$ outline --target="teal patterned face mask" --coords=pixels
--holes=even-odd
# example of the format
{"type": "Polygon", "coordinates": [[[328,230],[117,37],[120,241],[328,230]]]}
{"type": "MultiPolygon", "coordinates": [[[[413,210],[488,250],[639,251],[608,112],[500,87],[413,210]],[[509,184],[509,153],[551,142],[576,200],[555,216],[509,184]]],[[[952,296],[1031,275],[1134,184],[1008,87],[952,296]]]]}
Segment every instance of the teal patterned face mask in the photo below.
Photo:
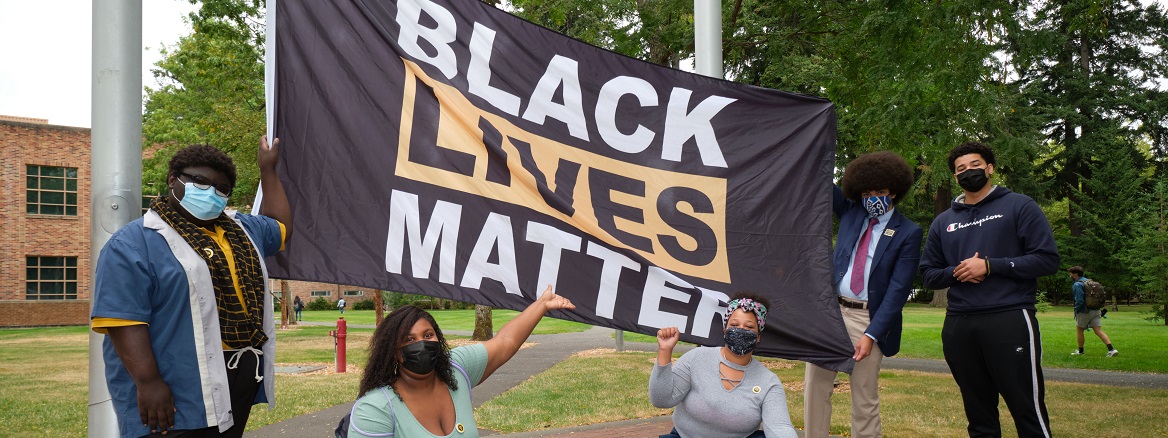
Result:
{"type": "Polygon", "coordinates": [[[871,196],[864,199],[864,205],[870,217],[876,217],[884,214],[887,212],[890,205],[890,198],[887,194],[883,196],[871,196]]]}

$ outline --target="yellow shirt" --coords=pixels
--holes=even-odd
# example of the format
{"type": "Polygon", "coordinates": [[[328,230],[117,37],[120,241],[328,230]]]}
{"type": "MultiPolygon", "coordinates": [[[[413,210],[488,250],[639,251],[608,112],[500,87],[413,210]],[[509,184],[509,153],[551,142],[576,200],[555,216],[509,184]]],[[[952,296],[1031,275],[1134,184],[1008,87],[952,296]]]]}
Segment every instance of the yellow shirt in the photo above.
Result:
{"type": "MultiPolygon", "coordinates": [[[[228,269],[231,274],[234,288],[239,301],[247,313],[247,310],[242,291],[240,287],[234,264],[234,257],[229,243],[225,237],[225,230],[220,227],[216,226],[214,230],[202,229],[220,248],[224,255],[228,263],[228,269]]],[[[145,324],[145,322],[113,318],[98,317],[91,320],[91,329],[95,332],[102,334],[107,334],[110,327],[118,327],[145,324]]],[[[281,235],[281,252],[284,248],[284,240],[286,237],[286,230],[284,224],[278,222],[280,227],[281,235]]]]}

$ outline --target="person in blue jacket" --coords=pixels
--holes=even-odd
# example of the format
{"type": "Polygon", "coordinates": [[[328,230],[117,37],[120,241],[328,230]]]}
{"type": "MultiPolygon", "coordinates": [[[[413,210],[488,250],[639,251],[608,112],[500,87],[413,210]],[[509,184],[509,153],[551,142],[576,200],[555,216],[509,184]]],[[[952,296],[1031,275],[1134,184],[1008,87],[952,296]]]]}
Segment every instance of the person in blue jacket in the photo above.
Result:
{"type": "Polygon", "coordinates": [[[292,212],[277,173],[279,139],[270,144],[262,137],[257,155],[263,196],[260,216],[224,209],[236,183],[236,167],[230,157],[212,145],[190,145],[178,151],[170,161],[166,183],[169,190],[154,200],[145,215],[114,232],[97,259],[91,321],[92,330],[107,335],[102,347],[107,383],[121,436],[242,437],[253,403],[274,404],[274,315],[264,258],[280,251],[292,228],[292,212]]]}
{"type": "MultiPolygon", "coordinates": [[[[882,357],[895,355],[899,351],[902,328],[902,311],[915,278],[921,250],[922,228],[895,210],[896,204],[906,196],[913,184],[913,173],[907,162],[896,153],[884,151],[860,155],[848,165],[841,180],[842,188],[834,187],[833,209],[840,222],[833,258],[834,268],[833,282],[846,328],[855,350],[853,358],[856,362],[850,379],[852,403],[851,435],[855,437],[882,437],[879,406],[878,381],[882,357]]],[[[836,372],[808,362],[805,372],[805,433],[807,437],[827,437],[829,432],[832,408],[830,399],[836,372]]]]}
{"type": "Polygon", "coordinates": [[[1102,330],[1101,319],[1105,314],[1107,308],[1095,309],[1087,309],[1086,302],[1085,283],[1091,279],[1084,276],[1084,269],[1080,266],[1073,266],[1067,270],[1072,280],[1072,291],[1074,304],[1073,315],[1076,322],[1077,342],[1078,348],[1070,354],[1075,356],[1084,355],[1085,331],[1089,326],[1105,345],[1108,350],[1105,357],[1115,357],[1120,353],[1114,348],[1108,335],[1102,330]]]}
{"type": "Polygon", "coordinates": [[[1002,436],[997,402],[1000,394],[1011,414],[1019,437],[1049,437],[1050,432],[1041,362],[1042,353],[1041,338],[1036,312],[1037,278],[1059,272],[1059,254],[1048,222],[1035,200],[989,182],[995,171],[995,157],[991,148],[979,142],[968,142],[955,147],[949,155],[948,164],[963,192],[946,211],[937,216],[930,227],[920,264],[925,286],[935,290],[948,289],[948,307],[941,335],[945,359],[961,392],[971,437],[1002,436]]]}

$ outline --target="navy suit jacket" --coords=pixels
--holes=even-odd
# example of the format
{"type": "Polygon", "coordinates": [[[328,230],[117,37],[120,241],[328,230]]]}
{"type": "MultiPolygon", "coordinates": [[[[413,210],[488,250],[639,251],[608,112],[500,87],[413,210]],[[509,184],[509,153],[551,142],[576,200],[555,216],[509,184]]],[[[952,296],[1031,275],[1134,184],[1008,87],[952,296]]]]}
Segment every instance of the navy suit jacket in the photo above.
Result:
{"type": "MultiPolygon", "coordinates": [[[[868,277],[868,298],[870,323],[865,332],[874,336],[884,356],[893,356],[899,352],[902,329],[902,310],[908,298],[910,288],[917,273],[917,268],[921,254],[922,229],[895,210],[877,244],[868,277]]],[[[838,291],[839,284],[852,262],[852,253],[859,239],[861,230],[866,226],[868,213],[861,203],[848,201],[838,186],[834,188],[833,212],[840,220],[833,258],[834,269],[833,288],[838,291]]]]}

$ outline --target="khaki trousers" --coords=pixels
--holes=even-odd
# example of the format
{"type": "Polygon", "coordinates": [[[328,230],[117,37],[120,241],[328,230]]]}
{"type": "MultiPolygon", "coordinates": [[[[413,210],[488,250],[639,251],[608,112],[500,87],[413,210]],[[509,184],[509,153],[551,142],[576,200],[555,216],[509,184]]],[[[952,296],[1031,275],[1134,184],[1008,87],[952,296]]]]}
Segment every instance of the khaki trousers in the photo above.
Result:
{"type": "MultiPolygon", "coordinates": [[[[879,411],[878,378],[883,355],[877,344],[873,343],[872,350],[869,356],[856,363],[850,379],[852,408],[851,436],[859,438],[868,437],[880,437],[882,434],[879,411]]],[[[836,372],[808,363],[805,372],[805,437],[810,438],[828,437],[832,410],[831,400],[836,372]]],[[[856,309],[840,306],[844,322],[853,345],[858,343],[869,323],[868,309],[856,309]]]]}

